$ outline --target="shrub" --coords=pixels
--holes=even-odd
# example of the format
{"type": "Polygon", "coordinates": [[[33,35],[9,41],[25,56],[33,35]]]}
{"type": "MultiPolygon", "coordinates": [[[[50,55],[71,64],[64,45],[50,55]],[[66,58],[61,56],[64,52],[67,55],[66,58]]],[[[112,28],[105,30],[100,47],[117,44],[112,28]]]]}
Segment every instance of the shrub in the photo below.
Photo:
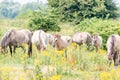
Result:
{"type": "Polygon", "coordinates": [[[56,15],[53,15],[55,14],[50,12],[49,14],[49,12],[45,13],[39,12],[34,12],[33,14],[34,16],[31,20],[30,25],[29,23],[30,29],[35,30],[41,29],[45,31],[60,31],[60,27],[58,25],[58,18],[57,20],[56,15]]]}

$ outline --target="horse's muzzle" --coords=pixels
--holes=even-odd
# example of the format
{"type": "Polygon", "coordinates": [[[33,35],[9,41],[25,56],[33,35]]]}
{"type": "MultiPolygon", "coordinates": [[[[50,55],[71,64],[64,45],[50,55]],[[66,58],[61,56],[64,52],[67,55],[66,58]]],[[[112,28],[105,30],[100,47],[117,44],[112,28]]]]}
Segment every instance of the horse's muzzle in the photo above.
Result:
{"type": "Polygon", "coordinates": [[[108,55],[108,60],[112,60],[113,58],[113,56],[112,55],[108,55]]]}

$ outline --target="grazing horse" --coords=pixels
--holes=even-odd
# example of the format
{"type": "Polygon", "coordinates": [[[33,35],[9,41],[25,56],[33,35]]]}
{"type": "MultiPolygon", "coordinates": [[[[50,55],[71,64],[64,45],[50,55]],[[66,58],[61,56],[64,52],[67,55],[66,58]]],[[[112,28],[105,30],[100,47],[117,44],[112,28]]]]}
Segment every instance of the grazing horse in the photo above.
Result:
{"type": "Polygon", "coordinates": [[[43,51],[46,49],[48,44],[53,45],[54,38],[51,34],[47,33],[42,30],[38,30],[34,32],[32,38],[32,43],[35,44],[38,50],[43,51]]]}
{"type": "Polygon", "coordinates": [[[76,43],[81,46],[83,44],[87,44],[88,48],[87,47],[88,51],[90,49],[90,45],[92,41],[92,39],[91,35],[87,32],[77,32],[73,35],[72,40],[73,41],[71,42],[76,43]]]}
{"type": "Polygon", "coordinates": [[[102,46],[102,37],[97,34],[99,33],[94,33],[92,37],[92,44],[94,47],[97,53],[98,49],[100,49],[102,46]]]}
{"type": "MultiPolygon", "coordinates": [[[[116,66],[120,64],[120,36],[116,34],[111,34],[113,35],[110,35],[107,41],[106,48],[107,46],[107,56],[110,61],[113,59],[115,67],[116,66]]],[[[110,62],[110,64],[111,64],[111,63],[110,62]]]]}
{"type": "Polygon", "coordinates": [[[59,52],[59,50],[63,50],[65,48],[70,45],[71,41],[71,37],[67,36],[62,36],[58,34],[56,34],[55,36],[54,34],[55,42],[55,47],[59,52]]]}
{"type": "Polygon", "coordinates": [[[12,57],[12,45],[14,48],[14,53],[17,46],[18,47],[22,47],[22,44],[28,44],[28,52],[29,58],[32,54],[32,41],[31,43],[32,32],[26,29],[19,29],[21,30],[11,29],[13,30],[9,30],[3,37],[1,43],[2,52],[5,52],[6,54],[8,45],[10,50],[11,55],[12,57]]]}

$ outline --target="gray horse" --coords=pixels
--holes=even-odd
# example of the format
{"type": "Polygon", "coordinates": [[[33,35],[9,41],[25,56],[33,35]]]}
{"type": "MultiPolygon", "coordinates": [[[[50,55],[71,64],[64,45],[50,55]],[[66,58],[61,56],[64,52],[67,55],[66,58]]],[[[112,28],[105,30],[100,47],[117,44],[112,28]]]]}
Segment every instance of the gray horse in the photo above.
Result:
{"type": "Polygon", "coordinates": [[[9,30],[3,37],[1,43],[1,48],[2,52],[6,53],[7,52],[7,48],[9,45],[10,52],[12,57],[12,45],[14,48],[13,52],[14,51],[15,52],[16,47],[23,47],[20,45],[24,44],[28,44],[28,52],[29,58],[32,54],[32,41],[31,43],[32,32],[26,29],[19,29],[21,30],[11,29],[13,30],[9,30]]]}
{"type": "MultiPolygon", "coordinates": [[[[113,58],[114,62],[115,67],[116,66],[120,64],[120,36],[116,34],[111,34],[113,35],[110,35],[107,41],[106,48],[107,46],[107,56],[110,61],[112,61],[113,58]]],[[[110,64],[111,64],[111,63],[110,62],[110,64]]]]}
{"type": "Polygon", "coordinates": [[[87,32],[77,32],[73,35],[72,40],[73,43],[77,43],[78,45],[87,44],[88,48],[86,49],[90,50],[90,45],[92,41],[92,39],[91,35],[87,32]]]}
{"type": "Polygon", "coordinates": [[[94,48],[96,51],[97,53],[98,49],[100,49],[102,46],[102,39],[101,35],[100,37],[98,33],[94,33],[92,37],[92,44],[94,47],[94,48]]]}
{"type": "Polygon", "coordinates": [[[42,30],[38,30],[34,32],[32,38],[32,44],[35,44],[36,48],[40,51],[43,51],[47,49],[48,44],[52,45],[53,46],[54,39],[53,35],[50,34],[45,32],[42,30]]]}

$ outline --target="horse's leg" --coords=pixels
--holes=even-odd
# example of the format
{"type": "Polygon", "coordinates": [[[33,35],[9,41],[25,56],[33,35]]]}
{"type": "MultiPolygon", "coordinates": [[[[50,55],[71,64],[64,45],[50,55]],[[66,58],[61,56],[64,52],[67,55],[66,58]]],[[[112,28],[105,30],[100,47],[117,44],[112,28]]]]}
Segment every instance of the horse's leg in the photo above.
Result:
{"type": "Polygon", "coordinates": [[[32,43],[30,41],[28,44],[28,54],[30,58],[32,55],[32,43]]]}
{"type": "Polygon", "coordinates": [[[67,49],[65,49],[65,56],[66,60],[68,56],[67,53],[67,49]]]}
{"type": "Polygon", "coordinates": [[[47,50],[46,49],[46,47],[42,46],[41,51],[47,50]]]}
{"type": "Polygon", "coordinates": [[[24,46],[20,45],[19,48],[20,46],[23,50],[25,54],[26,50],[24,46]]]}
{"type": "Polygon", "coordinates": [[[113,57],[114,62],[114,66],[118,66],[119,63],[118,58],[118,52],[115,52],[114,56],[113,57]]]}
{"type": "Polygon", "coordinates": [[[10,44],[9,47],[11,55],[12,57],[12,46],[10,44]]]}
{"type": "Polygon", "coordinates": [[[16,52],[16,46],[14,46],[13,51],[15,54],[16,52]]]}
{"type": "Polygon", "coordinates": [[[118,54],[118,58],[119,64],[120,66],[120,51],[118,54]]]}
{"type": "Polygon", "coordinates": [[[96,47],[96,52],[98,52],[98,47],[96,45],[95,49],[96,47]]]}
{"type": "Polygon", "coordinates": [[[87,50],[90,51],[90,45],[91,44],[87,43],[87,50]]]}

